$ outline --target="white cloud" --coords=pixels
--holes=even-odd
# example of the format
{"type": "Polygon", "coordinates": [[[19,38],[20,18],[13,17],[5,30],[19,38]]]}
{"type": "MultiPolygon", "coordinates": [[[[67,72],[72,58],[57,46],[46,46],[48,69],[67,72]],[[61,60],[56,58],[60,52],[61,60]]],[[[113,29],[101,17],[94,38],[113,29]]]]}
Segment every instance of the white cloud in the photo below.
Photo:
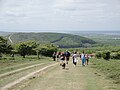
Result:
{"type": "Polygon", "coordinates": [[[88,29],[86,30],[94,28],[96,29],[105,28],[111,29],[109,28],[116,29],[120,29],[119,22],[120,24],[120,2],[116,0],[1,0],[0,3],[0,28],[7,29],[5,28],[12,29],[16,28],[29,29],[50,29],[48,30],[55,29],[61,29],[65,30],[70,29],[88,29]]]}

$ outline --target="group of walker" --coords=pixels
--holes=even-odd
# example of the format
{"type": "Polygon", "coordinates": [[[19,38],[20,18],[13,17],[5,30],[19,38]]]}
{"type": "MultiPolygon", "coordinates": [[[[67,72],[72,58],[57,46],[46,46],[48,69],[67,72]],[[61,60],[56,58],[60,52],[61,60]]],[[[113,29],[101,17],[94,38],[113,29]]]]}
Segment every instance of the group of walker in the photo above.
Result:
{"type": "Polygon", "coordinates": [[[89,55],[84,53],[84,50],[83,53],[78,55],[77,52],[73,52],[75,53],[72,55],[73,64],[76,66],[78,62],[78,58],[79,56],[81,61],[82,59],[82,66],[88,65],[90,56],[89,55]]]}
{"type": "Polygon", "coordinates": [[[71,55],[69,51],[66,50],[66,52],[56,52],[58,53],[54,52],[52,56],[54,61],[60,61],[60,67],[61,65],[63,69],[65,69],[67,63],[68,65],[69,60],[71,55]]]}
{"type": "Polygon", "coordinates": [[[61,52],[53,53],[53,60],[56,61],[56,58],[58,62],[60,59],[60,67],[61,65],[64,70],[66,66],[66,64],[68,64],[70,57],[71,55],[74,66],[76,66],[78,62],[78,58],[79,56],[82,61],[82,66],[88,65],[89,59],[89,55],[84,53],[84,50],[83,53],[78,55],[77,52],[75,52],[72,54],[68,51],[64,52],[61,52]]]}

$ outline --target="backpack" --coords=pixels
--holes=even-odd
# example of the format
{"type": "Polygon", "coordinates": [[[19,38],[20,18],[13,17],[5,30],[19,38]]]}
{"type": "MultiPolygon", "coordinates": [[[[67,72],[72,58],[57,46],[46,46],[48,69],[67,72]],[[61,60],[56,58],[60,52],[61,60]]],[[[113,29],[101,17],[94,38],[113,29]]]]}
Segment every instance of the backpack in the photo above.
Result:
{"type": "Polygon", "coordinates": [[[70,56],[70,54],[67,50],[67,52],[65,52],[65,56],[70,56]]]}

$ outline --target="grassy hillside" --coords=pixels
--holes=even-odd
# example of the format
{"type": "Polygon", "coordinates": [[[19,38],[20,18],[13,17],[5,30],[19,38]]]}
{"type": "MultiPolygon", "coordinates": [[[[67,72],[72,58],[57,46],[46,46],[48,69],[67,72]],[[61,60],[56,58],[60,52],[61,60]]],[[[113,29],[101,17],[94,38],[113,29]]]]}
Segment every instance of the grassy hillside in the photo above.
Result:
{"type": "Polygon", "coordinates": [[[98,70],[99,70],[104,73],[107,77],[112,79],[115,80],[114,83],[119,84],[120,84],[120,61],[118,60],[113,60],[115,59],[108,61],[101,59],[94,59],[90,61],[93,63],[92,67],[97,69],[98,70]]]}
{"type": "Polygon", "coordinates": [[[11,41],[12,39],[13,43],[23,42],[24,41],[33,40],[37,41],[41,43],[52,43],[59,46],[60,47],[66,48],[73,47],[83,47],[90,46],[94,44],[96,44],[96,42],[92,40],[81,36],[68,34],[58,33],[16,33],[11,36],[11,41]]]}
{"type": "Polygon", "coordinates": [[[114,31],[78,31],[68,32],[75,35],[85,36],[83,37],[85,37],[89,38],[99,43],[105,44],[109,45],[120,46],[120,31],[116,31],[112,30],[114,31]]]}

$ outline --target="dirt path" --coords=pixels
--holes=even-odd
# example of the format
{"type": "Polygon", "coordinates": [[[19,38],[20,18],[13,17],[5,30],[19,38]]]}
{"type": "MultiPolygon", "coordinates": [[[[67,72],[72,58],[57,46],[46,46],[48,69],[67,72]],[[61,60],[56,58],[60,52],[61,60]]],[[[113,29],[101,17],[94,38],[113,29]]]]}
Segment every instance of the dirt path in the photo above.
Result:
{"type": "Polygon", "coordinates": [[[29,66],[15,70],[11,71],[6,73],[0,74],[0,78],[3,77],[16,73],[21,71],[24,70],[28,69],[39,66],[40,65],[45,64],[43,63],[39,64],[37,64],[29,66]]]}
{"type": "Polygon", "coordinates": [[[13,32],[8,38],[11,44],[12,43],[13,43],[12,39],[11,38],[13,34],[13,32]]]}
{"type": "Polygon", "coordinates": [[[82,67],[80,63],[75,68],[72,62],[67,65],[67,69],[63,69],[59,66],[58,65],[48,69],[49,70],[43,71],[42,75],[40,72],[39,74],[38,72],[37,77],[33,78],[30,79],[17,85],[11,89],[8,90],[116,90],[114,84],[109,81],[105,79],[106,78],[92,69],[91,70],[90,65],[83,67],[82,67]]]}
{"type": "Polygon", "coordinates": [[[57,63],[53,64],[52,64],[48,66],[42,68],[38,70],[28,74],[29,75],[24,76],[17,80],[8,84],[3,87],[0,88],[0,90],[7,90],[13,86],[16,86],[14,85],[18,84],[24,80],[28,79],[29,78],[42,71],[56,65],[57,63]]]}

